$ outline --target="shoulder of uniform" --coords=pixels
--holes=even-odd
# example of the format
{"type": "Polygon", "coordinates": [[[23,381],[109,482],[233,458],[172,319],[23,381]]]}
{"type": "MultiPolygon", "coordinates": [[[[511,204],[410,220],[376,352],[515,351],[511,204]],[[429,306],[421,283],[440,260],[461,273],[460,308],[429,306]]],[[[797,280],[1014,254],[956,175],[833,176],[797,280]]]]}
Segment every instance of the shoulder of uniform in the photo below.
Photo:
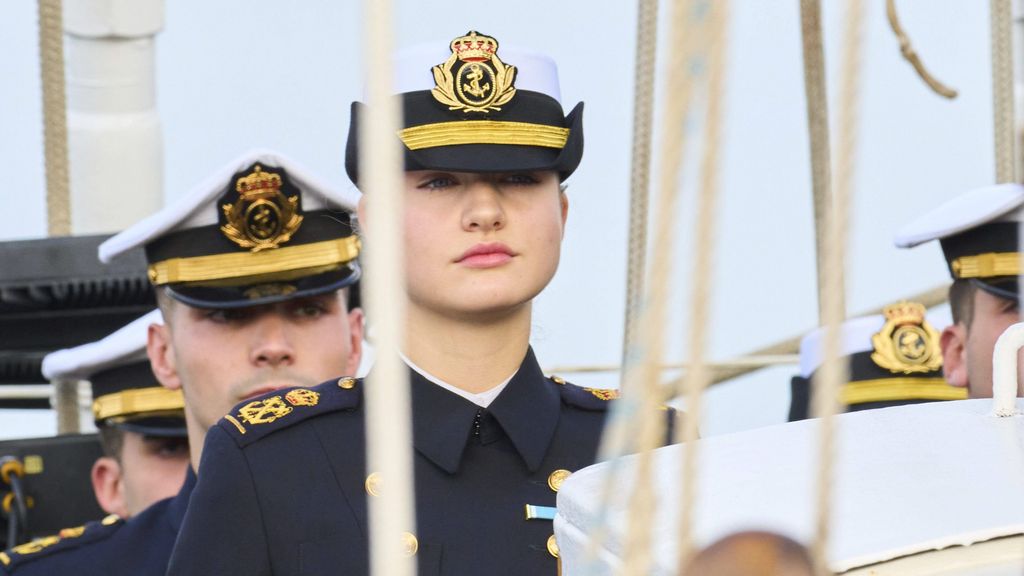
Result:
{"type": "Polygon", "coordinates": [[[360,405],[363,380],[349,377],[330,380],[313,387],[296,387],[274,391],[238,405],[218,423],[240,446],[244,446],[277,431],[293,426],[316,416],[338,411],[354,409],[360,405]]]}
{"type": "Polygon", "coordinates": [[[18,574],[17,569],[40,558],[45,558],[60,552],[82,547],[88,544],[100,541],[113,535],[124,525],[124,521],[117,515],[110,515],[99,521],[90,522],[84,525],[72,528],[66,528],[54,535],[39,538],[0,552],[0,573],[9,574],[18,574]]]}
{"type": "Polygon", "coordinates": [[[553,375],[548,378],[559,389],[563,402],[571,406],[588,410],[601,411],[608,409],[610,401],[618,398],[620,392],[615,389],[606,389],[582,387],[568,382],[559,376],[553,375]]]}

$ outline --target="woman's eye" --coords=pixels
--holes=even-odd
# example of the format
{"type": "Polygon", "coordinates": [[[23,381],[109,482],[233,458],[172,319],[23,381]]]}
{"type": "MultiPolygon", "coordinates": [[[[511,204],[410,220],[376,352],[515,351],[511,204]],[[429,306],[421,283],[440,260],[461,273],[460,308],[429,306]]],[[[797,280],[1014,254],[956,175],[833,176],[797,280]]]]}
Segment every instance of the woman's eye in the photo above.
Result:
{"type": "Polygon", "coordinates": [[[517,174],[511,174],[503,177],[502,181],[507,184],[518,185],[530,185],[538,183],[539,181],[536,177],[528,173],[519,173],[517,174]]]}

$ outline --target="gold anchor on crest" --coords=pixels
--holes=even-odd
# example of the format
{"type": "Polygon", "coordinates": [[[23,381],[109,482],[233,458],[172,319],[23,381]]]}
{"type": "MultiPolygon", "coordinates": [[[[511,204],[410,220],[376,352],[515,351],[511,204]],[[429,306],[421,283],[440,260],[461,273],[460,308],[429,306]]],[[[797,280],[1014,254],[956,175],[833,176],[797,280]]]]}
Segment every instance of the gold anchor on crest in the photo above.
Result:
{"type": "Polygon", "coordinates": [[[489,83],[480,86],[480,80],[484,79],[484,74],[479,64],[470,64],[470,72],[465,76],[471,83],[463,85],[463,90],[478,98],[482,98],[490,91],[491,87],[489,83]]]}

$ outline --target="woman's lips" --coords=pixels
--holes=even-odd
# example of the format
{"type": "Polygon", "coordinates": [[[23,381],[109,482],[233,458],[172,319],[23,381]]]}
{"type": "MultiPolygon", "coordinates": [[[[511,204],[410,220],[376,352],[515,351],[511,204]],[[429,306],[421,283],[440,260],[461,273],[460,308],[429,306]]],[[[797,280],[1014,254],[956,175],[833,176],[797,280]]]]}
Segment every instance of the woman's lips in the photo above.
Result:
{"type": "Polygon", "coordinates": [[[462,254],[455,262],[470,268],[489,268],[499,266],[509,262],[512,258],[516,256],[515,252],[505,245],[501,243],[482,243],[474,246],[462,254]]]}

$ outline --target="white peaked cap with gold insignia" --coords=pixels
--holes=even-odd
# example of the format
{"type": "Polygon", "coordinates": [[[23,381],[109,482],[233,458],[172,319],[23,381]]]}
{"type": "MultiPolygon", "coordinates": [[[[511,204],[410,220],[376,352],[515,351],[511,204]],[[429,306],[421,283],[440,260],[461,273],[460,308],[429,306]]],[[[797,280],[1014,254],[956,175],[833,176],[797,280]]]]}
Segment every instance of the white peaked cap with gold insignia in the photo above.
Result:
{"type": "Polygon", "coordinates": [[[137,247],[145,248],[149,280],[180,302],[199,308],[232,308],[258,305],[326,293],[354,284],[359,278],[359,240],[354,232],[353,214],[357,201],[356,192],[344,193],[330,186],[295,161],[279,153],[266,150],[252,150],[231,161],[176,202],[104,242],[99,248],[100,261],[107,262],[137,247]]]}
{"type": "MultiPolygon", "coordinates": [[[[517,48],[475,29],[463,34],[399,51],[394,58],[394,92],[400,96],[403,115],[398,137],[403,147],[405,169],[485,173],[555,171],[563,181],[576,170],[582,158],[584,141],[582,120],[583,104],[579,102],[567,115],[562,105],[557,66],[552,58],[538,52],[517,48]]],[[[356,101],[353,105],[346,151],[346,170],[353,183],[359,184],[359,136],[361,119],[365,117],[366,105],[356,101]]]]}
{"type": "MultiPolygon", "coordinates": [[[[444,61],[452,54],[447,41],[419,44],[397,52],[393,60],[395,80],[393,90],[397,94],[433,89],[435,85],[434,77],[430,72],[431,68],[444,61]]],[[[549,95],[561,104],[561,96],[557,65],[551,57],[539,52],[511,45],[501,44],[500,55],[503,60],[516,66],[515,88],[549,95]]]]}
{"type": "Polygon", "coordinates": [[[894,242],[897,247],[908,248],[933,240],[937,240],[953,236],[991,222],[1020,222],[1024,213],[1024,185],[1013,183],[1007,183],[974,189],[950,200],[902,227],[896,234],[894,242]]]}
{"type": "MultiPolygon", "coordinates": [[[[840,327],[841,341],[839,352],[841,356],[848,356],[873,350],[872,337],[882,331],[886,324],[886,317],[881,314],[877,314],[850,319],[843,322],[840,327]]],[[[799,357],[800,375],[808,379],[824,362],[824,352],[825,327],[818,327],[808,333],[801,339],[799,357]]],[[[950,323],[948,312],[944,314],[936,313],[928,313],[926,317],[928,324],[940,331],[950,323]]]]}
{"type": "Polygon", "coordinates": [[[162,316],[158,308],[135,320],[100,340],[82,345],[53,352],[44,357],[42,365],[42,373],[47,379],[76,380],[89,380],[95,373],[140,361],[147,361],[146,349],[148,328],[152,324],[163,324],[162,316]]]}
{"type": "Polygon", "coordinates": [[[180,390],[170,390],[161,386],[154,376],[146,353],[147,335],[150,325],[164,323],[160,310],[153,310],[100,340],[75,347],[56,351],[46,356],[42,364],[42,372],[48,379],[71,380],[89,380],[93,393],[93,414],[97,426],[110,425],[149,435],[182,437],[186,435],[184,420],[184,400],[180,390]]]}
{"type": "Polygon", "coordinates": [[[909,248],[931,240],[939,240],[951,277],[955,280],[965,280],[993,295],[1006,299],[1018,299],[1018,277],[1021,273],[1021,259],[1018,241],[1020,223],[1024,218],[1024,185],[1013,183],[1006,183],[972,190],[945,203],[908,224],[896,234],[895,243],[898,247],[909,248]]]}

